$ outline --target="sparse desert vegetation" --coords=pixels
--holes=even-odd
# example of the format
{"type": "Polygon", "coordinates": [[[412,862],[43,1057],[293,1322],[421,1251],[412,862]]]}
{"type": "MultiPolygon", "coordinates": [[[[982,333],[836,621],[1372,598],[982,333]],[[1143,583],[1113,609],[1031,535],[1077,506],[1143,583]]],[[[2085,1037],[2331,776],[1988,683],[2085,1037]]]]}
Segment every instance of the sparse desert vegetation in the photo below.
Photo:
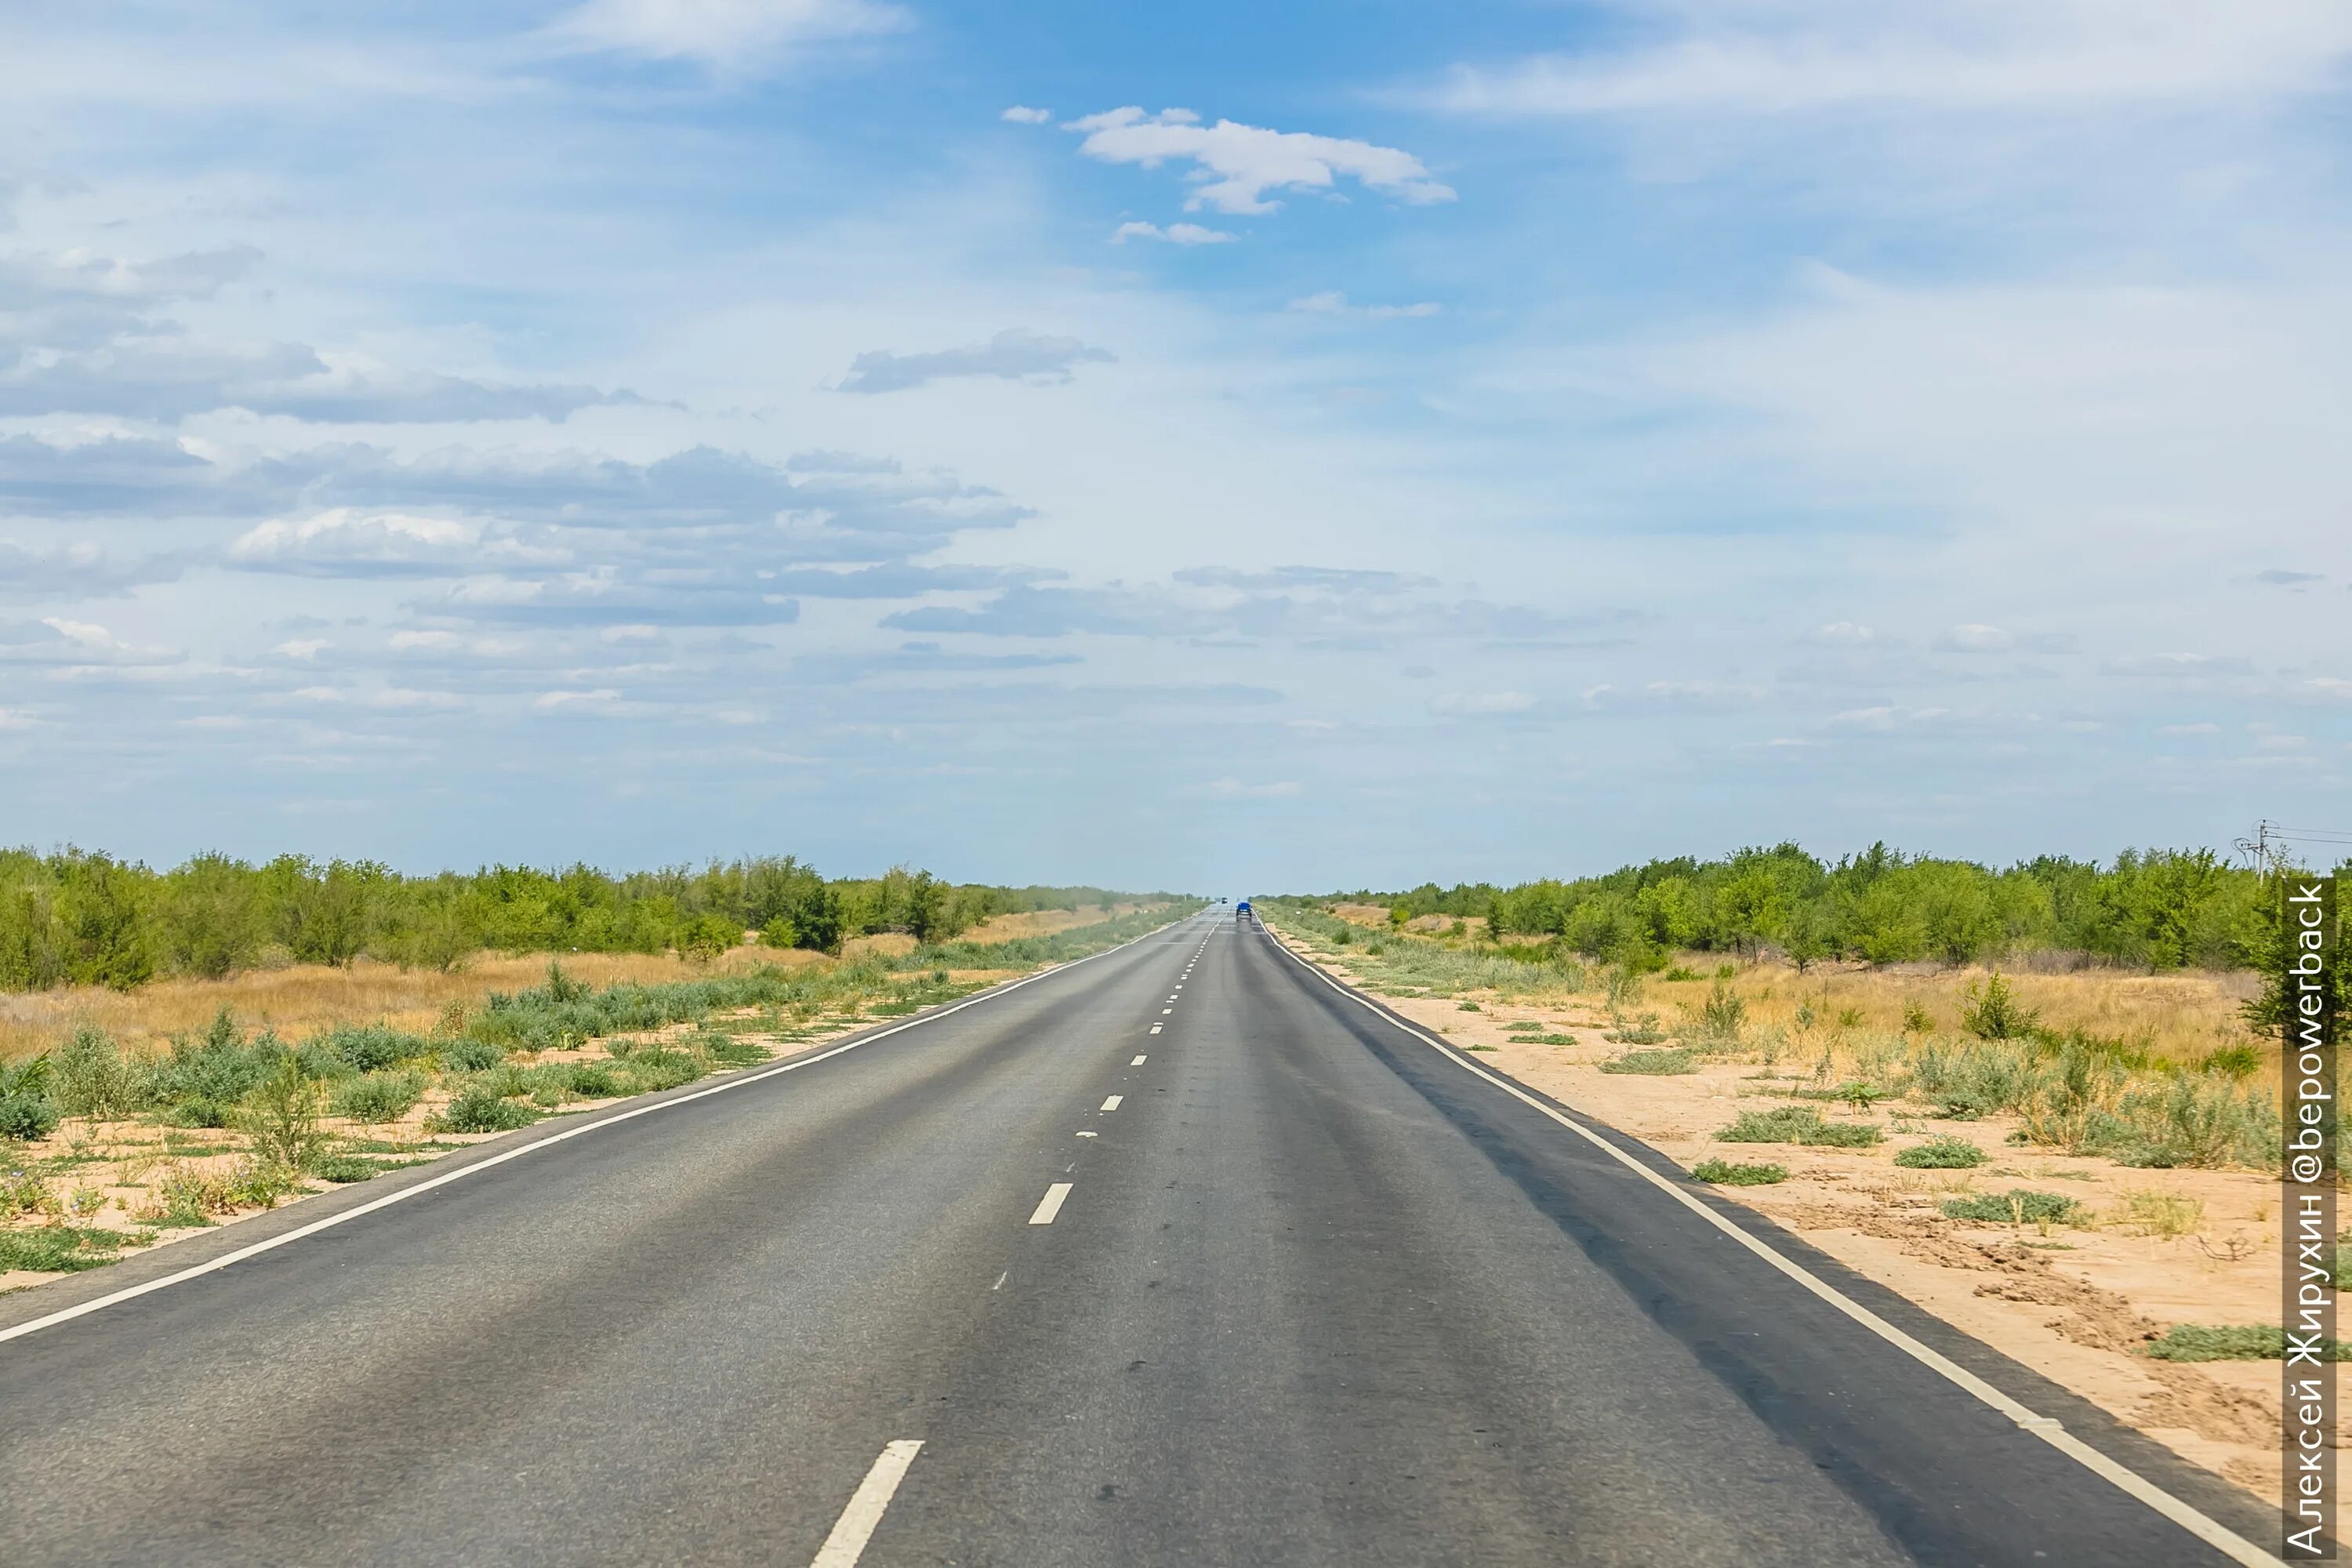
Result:
{"type": "Polygon", "coordinates": [[[89,1019],[61,1027],[61,1038],[0,1068],[0,1285],[107,1265],[129,1250],[331,1186],[365,1180],[536,1121],[754,1065],[883,1019],[908,1015],[1010,977],[1127,941],[1198,906],[1188,900],[1076,921],[1022,912],[994,932],[836,959],[803,953],[782,964],[747,959],[730,967],[688,965],[667,978],[588,978],[601,965],[570,956],[536,958],[535,985],[475,992],[439,972],[397,1020],[362,1011],[395,976],[341,969],[350,1000],[338,1018],[330,981],[305,976],[306,1027],[288,1027],[219,1005],[199,1028],[152,1028],[188,1006],[179,989],[214,990],[237,982],[160,982],[114,1000],[150,1021],[148,1031],[121,1034],[89,1019]]]}
{"type": "Polygon", "coordinates": [[[1565,932],[1488,934],[1481,912],[1415,911],[1398,899],[1254,900],[1277,934],[1456,1047],[1662,1151],[1704,1182],[2265,1498],[2277,1489],[2273,1396],[2277,1277],[2278,1044],[2263,1021],[2263,982],[2246,968],[2168,967],[2018,945],[1962,963],[1790,954],[1768,940],[1737,951],[1662,947],[1632,963],[1580,949],[1565,932]]]}

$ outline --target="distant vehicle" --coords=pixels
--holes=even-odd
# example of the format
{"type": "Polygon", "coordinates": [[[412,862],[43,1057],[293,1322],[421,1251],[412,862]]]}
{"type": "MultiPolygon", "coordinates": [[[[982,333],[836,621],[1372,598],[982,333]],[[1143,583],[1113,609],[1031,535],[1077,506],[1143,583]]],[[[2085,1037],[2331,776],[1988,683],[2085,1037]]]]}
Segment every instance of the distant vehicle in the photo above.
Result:
{"type": "Polygon", "coordinates": [[[1251,911],[1251,904],[1247,900],[1244,900],[1234,908],[1237,917],[1247,914],[1251,911]]]}

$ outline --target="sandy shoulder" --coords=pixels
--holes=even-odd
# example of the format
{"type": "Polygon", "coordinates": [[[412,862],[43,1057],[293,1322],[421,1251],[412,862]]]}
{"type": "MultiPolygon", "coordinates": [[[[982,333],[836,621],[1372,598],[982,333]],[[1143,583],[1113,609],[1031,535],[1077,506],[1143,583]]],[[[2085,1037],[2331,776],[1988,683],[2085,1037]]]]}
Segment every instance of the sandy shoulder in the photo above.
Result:
{"type": "MultiPolygon", "coordinates": [[[[1598,1003],[1580,998],[1530,1005],[1472,993],[1464,997],[1381,996],[1384,1005],[1508,1076],[1660,1151],[1686,1170],[1708,1158],[1787,1165],[1791,1178],[1779,1185],[1713,1189],[1802,1235],[1809,1243],[2274,1506],[2281,1475],[2275,1410],[2278,1368],[2274,1362],[2177,1363],[2147,1357],[2143,1347],[2174,1325],[2274,1323],[2281,1254],[2274,1228],[2276,1183],[2254,1172],[2128,1169],[2104,1159],[2057,1155],[2008,1145],[2016,1118],[1916,1122],[1922,1134],[1966,1137],[1987,1150],[1991,1163],[1969,1171],[1915,1171],[1895,1166],[1893,1153],[1919,1137],[1898,1134],[1879,1149],[1857,1151],[1716,1142],[1713,1134],[1745,1110],[1791,1103],[1760,1088],[1759,1061],[1710,1061],[1691,1076],[1603,1074],[1597,1064],[1617,1055],[1598,1003]],[[2080,1200],[2094,1216],[2090,1226],[2017,1226],[1954,1222],[1939,1211],[1944,1198],[2018,1187],[2060,1192],[2080,1200]],[[2143,1221],[2151,1195],[2202,1205],[2194,1229],[2167,1237],[2143,1221]],[[1533,1019],[1570,1043],[1539,1045],[1510,1038],[1508,1025],[1533,1019]]],[[[1352,982],[1349,965],[1276,932],[1290,947],[1352,982]]],[[[1888,1107],[1859,1118],[1891,1125],[1888,1107]]],[[[1831,1119],[1857,1119],[1841,1107],[1823,1106],[1831,1119]]]]}

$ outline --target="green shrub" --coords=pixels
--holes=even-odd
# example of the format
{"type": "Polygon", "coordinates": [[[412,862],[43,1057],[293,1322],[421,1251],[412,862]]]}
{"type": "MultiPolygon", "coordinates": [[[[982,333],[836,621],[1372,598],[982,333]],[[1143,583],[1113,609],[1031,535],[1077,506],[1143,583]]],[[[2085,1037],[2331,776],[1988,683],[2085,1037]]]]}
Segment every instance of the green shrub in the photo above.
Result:
{"type": "Polygon", "coordinates": [[[1728,981],[1718,977],[1713,984],[1708,998],[1701,1010],[1700,1018],[1703,1030],[1710,1038],[1735,1043],[1739,1039],[1746,1016],[1745,1001],[1732,991],[1728,981]]]}
{"type": "Polygon", "coordinates": [[[63,1206],[46,1182],[37,1174],[22,1171],[0,1172],[0,1221],[33,1215],[60,1215],[63,1206]]]}
{"type": "Polygon", "coordinates": [[[395,1121],[407,1115],[420,1100],[426,1086],[423,1073],[410,1070],[386,1073],[373,1072],[346,1083],[336,1091],[330,1105],[333,1114],[353,1121],[373,1124],[395,1121]]]}
{"type": "Polygon", "coordinates": [[[2069,1223],[2081,1217],[2084,1210],[2079,1201],[2064,1195],[2014,1188],[2006,1194],[1979,1195],[1948,1199],[1940,1206],[1945,1215],[1956,1219],[2018,1225],[2049,1223],[2069,1223]]]}
{"type": "Polygon", "coordinates": [[[1986,1163],[1990,1157],[1981,1147],[1968,1140],[1948,1136],[1937,1136],[1900,1151],[1894,1159],[1898,1166],[1917,1169],[1958,1169],[1971,1168],[1986,1163]]]}
{"type": "Polygon", "coordinates": [[[1771,1110],[1743,1112],[1735,1122],[1717,1134],[1717,1141],[1741,1142],[1778,1142],[1832,1147],[1869,1147],[1883,1142],[1883,1131],[1874,1124],[1827,1122],[1811,1107],[1781,1107],[1771,1110]]]}
{"type": "Polygon", "coordinates": [[[329,1182],[339,1184],[351,1184],[367,1180],[381,1173],[381,1167],[374,1163],[354,1155],[337,1154],[325,1157],[315,1163],[313,1173],[329,1182]]]}
{"type": "Polygon", "coordinates": [[[1628,1025],[1621,1014],[1614,1017],[1612,1029],[1604,1032],[1603,1039],[1622,1045],[1643,1046],[1657,1044],[1666,1038],[1665,1032],[1658,1026],[1658,1016],[1655,1013],[1646,1012],[1639,1016],[1638,1023],[1628,1025]]]}
{"type": "Polygon", "coordinates": [[[354,1071],[372,1074],[425,1055],[433,1048],[430,1040],[382,1025],[335,1027],[309,1043],[330,1053],[354,1071]]]}
{"type": "Polygon", "coordinates": [[[1962,1010],[1962,1026],[1970,1034],[1983,1039],[2002,1040],[2023,1037],[2031,1034],[2038,1020],[2038,1014],[2019,1003],[2005,978],[1994,971],[1982,984],[1973,982],[1968,986],[1962,1010]]]}
{"type": "Polygon", "coordinates": [[[2262,1053],[2252,1045],[2240,1044],[2218,1048],[2208,1055],[2201,1065],[2202,1070],[2237,1079],[2251,1077],[2260,1069],[2263,1060],[2262,1053]]]}
{"type": "Polygon", "coordinates": [[[565,1068],[562,1086],[566,1092],[583,1098],[608,1098],[626,1093],[625,1086],[607,1067],[579,1062],[565,1068]]]}
{"type": "Polygon", "coordinates": [[[1606,1073],[1654,1075],[1675,1075],[1694,1073],[1697,1070],[1695,1056],[1686,1048],[1632,1050],[1616,1058],[1601,1062],[1599,1069],[1606,1073]]]}
{"type": "Polygon", "coordinates": [[[505,1052],[497,1046],[478,1039],[464,1039],[441,1047],[437,1056],[445,1068],[461,1071],[484,1071],[504,1061],[505,1052]]]}
{"type": "Polygon", "coordinates": [[[656,1048],[638,1051],[625,1064],[635,1092],[653,1092],[682,1086],[704,1075],[704,1068],[689,1055],[671,1050],[656,1048]]]}
{"type": "Polygon", "coordinates": [[[1902,1029],[1905,1034],[1932,1035],[1936,1027],[1933,1016],[1916,1001],[1905,1004],[1902,1029]]]}
{"type": "Polygon", "coordinates": [[[0,1094],[0,1141],[36,1141],[47,1137],[57,1127],[61,1116],[55,1105],[46,1098],[27,1093],[0,1094]]]}
{"type": "Polygon", "coordinates": [[[302,1060],[291,1052],[282,1054],[275,1069],[249,1092],[237,1115],[236,1125],[248,1135],[257,1158],[293,1173],[307,1172],[326,1153],[332,1141],[320,1124],[323,1099],[319,1083],[305,1072],[302,1060]]]}
{"type": "Polygon", "coordinates": [[[1789,1173],[1786,1167],[1777,1163],[1735,1163],[1717,1158],[1705,1161],[1693,1168],[1691,1173],[1695,1180],[1718,1185],[1751,1185],[1772,1184],[1787,1180],[1789,1173]]]}
{"type": "Polygon", "coordinates": [[[538,1120],[537,1111],[477,1085],[463,1091],[427,1123],[431,1131],[467,1133],[498,1132],[517,1130],[538,1120]]]}
{"type": "Polygon", "coordinates": [[[53,1226],[36,1230],[0,1231],[0,1270],[27,1270],[47,1272],[70,1272],[100,1268],[116,1261],[115,1250],[128,1238],[121,1233],[93,1228],[53,1226]]]}
{"type": "Polygon", "coordinates": [[[198,1097],[181,1101],[171,1109],[165,1119],[170,1126],[187,1129],[220,1129],[229,1126],[234,1115],[234,1107],[209,1098],[198,1097]]]}
{"type": "MultiPolygon", "coordinates": [[[[2148,1344],[2146,1353],[2157,1359],[2179,1362],[2283,1360],[2286,1350],[2285,1331],[2279,1326],[2264,1324],[2240,1326],[2174,1325],[2163,1337],[2148,1344]]],[[[2336,1362],[2352,1360],[2352,1346],[2338,1339],[2326,1342],[2325,1359],[2336,1362]]]]}
{"type": "Polygon", "coordinates": [[[137,1110],[146,1098],[141,1075],[110,1036],[93,1026],[78,1026],[65,1043],[49,1055],[48,1096],[61,1112],[102,1121],[119,1120],[137,1110]]]}
{"type": "Polygon", "coordinates": [[[775,1053],[761,1044],[738,1038],[730,1038],[710,1047],[709,1054],[714,1066],[724,1068],[741,1068],[770,1060],[775,1053]]]}

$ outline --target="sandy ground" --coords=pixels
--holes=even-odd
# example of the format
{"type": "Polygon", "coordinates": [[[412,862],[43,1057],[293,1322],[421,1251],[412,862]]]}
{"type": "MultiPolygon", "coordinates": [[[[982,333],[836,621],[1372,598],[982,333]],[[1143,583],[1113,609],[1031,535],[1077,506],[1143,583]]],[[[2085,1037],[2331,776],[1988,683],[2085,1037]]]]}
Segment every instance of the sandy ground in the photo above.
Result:
{"type": "MultiPolygon", "coordinates": [[[[1874,1121],[1899,1131],[1878,1149],[1854,1151],[1717,1142],[1712,1135],[1743,1111],[1798,1102],[1770,1094],[1769,1070],[1754,1061],[1711,1061],[1692,1076],[1604,1075],[1596,1065],[1621,1051],[1601,1037],[1610,1023],[1598,998],[1525,1005],[1471,992],[1466,997],[1383,997],[1392,1009],[1454,1044],[1477,1050],[1482,1062],[1656,1148],[1687,1169],[1710,1157],[1787,1165],[1791,1179],[1779,1185],[1716,1189],[1801,1233],[1814,1246],[2274,1505],[2281,1476],[2275,1411],[2280,1367],[2273,1362],[2179,1363],[2149,1359],[2140,1349],[2176,1323],[2252,1324],[2277,1321],[2276,1181],[2253,1172],[2129,1169],[2103,1159],[2047,1154],[2008,1145],[2013,1117],[1961,1123],[1906,1118],[1885,1105],[1858,1118],[1840,1105],[1820,1105],[1826,1119],[1874,1121]],[[1939,1213],[1944,1198],[2015,1187],[2063,1193],[2087,1206],[2090,1224],[2043,1227],[1955,1222],[1939,1213]],[[1895,1165],[1895,1151],[1936,1134],[1974,1140],[1992,1159],[1970,1171],[1918,1171],[1895,1165]],[[1570,1044],[1513,1042],[1507,1025],[1535,1019],[1570,1044]]],[[[1287,942],[1350,979],[1347,963],[1287,942]]]]}

